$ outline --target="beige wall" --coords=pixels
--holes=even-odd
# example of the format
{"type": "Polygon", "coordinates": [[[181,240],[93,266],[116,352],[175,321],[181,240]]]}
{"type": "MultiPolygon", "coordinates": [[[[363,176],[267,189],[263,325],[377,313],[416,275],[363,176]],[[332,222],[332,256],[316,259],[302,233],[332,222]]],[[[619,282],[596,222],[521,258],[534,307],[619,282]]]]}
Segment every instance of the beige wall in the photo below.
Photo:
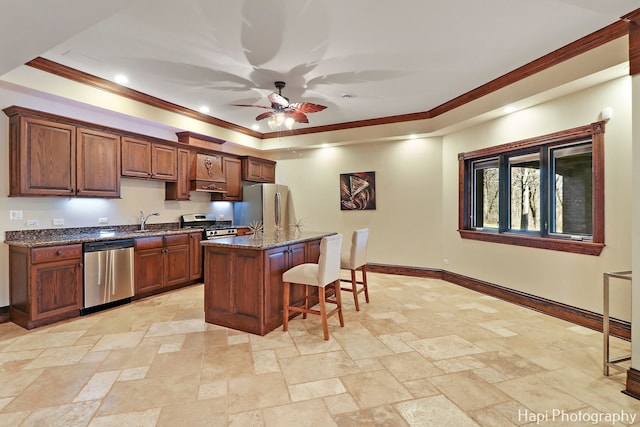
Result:
{"type": "Polygon", "coordinates": [[[277,163],[277,181],[289,185],[294,202],[297,217],[303,221],[306,230],[334,230],[345,234],[345,240],[350,241],[352,230],[366,227],[370,229],[368,261],[378,263],[432,267],[438,265],[440,257],[441,189],[441,138],[429,138],[307,150],[285,155],[277,163]],[[340,211],[339,175],[343,173],[375,171],[377,209],[365,211],[340,211]]]}

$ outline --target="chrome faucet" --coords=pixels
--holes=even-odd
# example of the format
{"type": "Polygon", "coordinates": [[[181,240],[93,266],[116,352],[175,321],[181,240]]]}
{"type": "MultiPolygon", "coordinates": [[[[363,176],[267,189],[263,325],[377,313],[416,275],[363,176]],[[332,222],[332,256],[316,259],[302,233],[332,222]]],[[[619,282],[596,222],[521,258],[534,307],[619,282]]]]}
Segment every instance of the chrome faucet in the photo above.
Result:
{"type": "Polygon", "coordinates": [[[144,214],[142,210],[140,210],[140,231],[144,231],[146,222],[151,216],[159,216],[160,214],[158,212],[152,213],[146,216],[144,214]]]}

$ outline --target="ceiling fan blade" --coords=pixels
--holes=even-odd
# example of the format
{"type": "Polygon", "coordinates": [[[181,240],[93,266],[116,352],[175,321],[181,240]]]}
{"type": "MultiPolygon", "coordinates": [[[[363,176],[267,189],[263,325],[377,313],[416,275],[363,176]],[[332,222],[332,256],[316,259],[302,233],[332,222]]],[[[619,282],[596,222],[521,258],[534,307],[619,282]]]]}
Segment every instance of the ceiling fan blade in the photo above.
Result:
{"type": "Polygon", "coordinates": [[[323,110],[328,107],[321,105],[312,103],[302,102],[297,103],[293,103],[289,104],[289,108],[296,110],[303,113],[309,113],[318,112],[323,110]]]}
{"type": "Polygon", "coordinates": [[[288,118],[289,117],[293,118],[296,122],[301,123],[309,123],[307,116],[303,113],[299,111],[295,110],[290,110],[285,113],[285,114],[288,118]]]}
{"type": "Polygon", "coordinates": [[[271,107],[259,105],[245,104],[231,104],[232,106],[249,107],[254,107],[266,109],[271,109],[271,107]]]}
{"type": "Polygon", "coordinates": [[[261,114],[256,117],[256,121],[259,121],[266,118],[271,117],[274,113],[274,111],[269,111],[261,114]]]}
{"type": "Polygon", "coordinates": [[[289,106],[289,103],[287,99],[281,95],[278,94],[274,92],[268,96],[268,100],[272,103],[270,104],[275,104],[285,108],[289,106]]]}

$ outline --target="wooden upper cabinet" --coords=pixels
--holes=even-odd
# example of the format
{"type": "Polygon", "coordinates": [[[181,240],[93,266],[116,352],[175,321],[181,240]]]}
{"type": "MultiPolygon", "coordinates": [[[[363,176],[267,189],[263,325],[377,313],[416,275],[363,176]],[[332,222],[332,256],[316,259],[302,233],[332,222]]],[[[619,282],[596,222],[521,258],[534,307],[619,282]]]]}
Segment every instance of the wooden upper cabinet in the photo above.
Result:
{"type": "Polygon", "coordinates": [[[226,156],[222,158],[222,167],[227,186],[226,185],[227,193],[212,193],[211,201],[242,201],[242,184],[241,182],[242,178],[241,173],[242,171],[240,159],[226,156]]]}
{"type": "Polygon", "coordinates": [[[76,195],[87,197],[120,197],[120,137],[112,134],[89,129],[77,128],[77,147],[76,151],[77,165],[76,174],[77,178],[76,195]]]}
{"type": "Polygon", "coordinates": [[[56,116],[43,113],[38,117],[36,112],[16,107],[11,107],[4,110],[10,117],[10,196],[53,196],[120,197],[120,171],[120,139],[118,135],[75,126],[62,121],[56,116]]]}
{"type": "Polygon", "coordinates": [[[276,162],[270,160],[262,159],[250,156],[244,156],[242,159],[242,179],[246,181],[270,183],[275,183],[275,170],[276,162]]]}
{"type": "Polygon", "coordinates": [[[151,144],[151,177],[154,179],[173,181],[177,180],[177,148],[171,146],[153,143],[151,144]]]}
{"type": "Polygon", "coordinates": [[[74,126],[43,119],[15,115],[10,117],[10,196],[71,196],[75,195],[76,132],[74,126]]]}
{"type": "Polygon", "coordinates": [[[178,172],[177,155],[177,148],[171,146],[128,137],[122,138],[122,161],[121,172],[123,176],[139,178],[154,179],[170,181],[176,181],[178,172]]]}
{"type": "Polygon", "coordinates": [[[126,137],[122,139],[121,152],[121,173],[123,176],[144,178],[151,178],[151,143],[147,141],[139,140],[126,137]]]}
{"type": "Polygon", "coordinates": [[[190,187],[189,178],[190,158],[190,154],[189,150],[178,148],[177,151],[177,181],[173,182],[166,182],[165,187],[165,200],[190,200],[190,187]]]}

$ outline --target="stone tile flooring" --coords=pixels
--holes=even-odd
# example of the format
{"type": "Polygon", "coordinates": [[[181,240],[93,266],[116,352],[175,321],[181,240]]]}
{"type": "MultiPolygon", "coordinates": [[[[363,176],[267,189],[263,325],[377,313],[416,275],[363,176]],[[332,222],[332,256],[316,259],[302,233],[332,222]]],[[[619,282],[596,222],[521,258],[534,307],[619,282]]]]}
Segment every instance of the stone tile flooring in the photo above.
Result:
{"type": "MultiPolygon", "coordinates": [[[[602,334],[438,280],[370,273],[371,302],[355,312],[351,295],[344,293],[346,326],[340,329],[336,317],[330,319],[331,340],[324,342],[318,317],[292,319],[288,334],[279,329],[261,337],[203,323],[203,285],[198,285],[132,303],[125,306],[30,331],[9,323],[0,325],[0,426],[333,426],[433,426],[612,425],[611,416],[624,417],[616,425],[640,424],[640,402],[621,393],[624,388],[625,374],[602,375],[602,334]]],[[[629,343],[614,340],[614,355],[628,353],[629,343]]]]}

